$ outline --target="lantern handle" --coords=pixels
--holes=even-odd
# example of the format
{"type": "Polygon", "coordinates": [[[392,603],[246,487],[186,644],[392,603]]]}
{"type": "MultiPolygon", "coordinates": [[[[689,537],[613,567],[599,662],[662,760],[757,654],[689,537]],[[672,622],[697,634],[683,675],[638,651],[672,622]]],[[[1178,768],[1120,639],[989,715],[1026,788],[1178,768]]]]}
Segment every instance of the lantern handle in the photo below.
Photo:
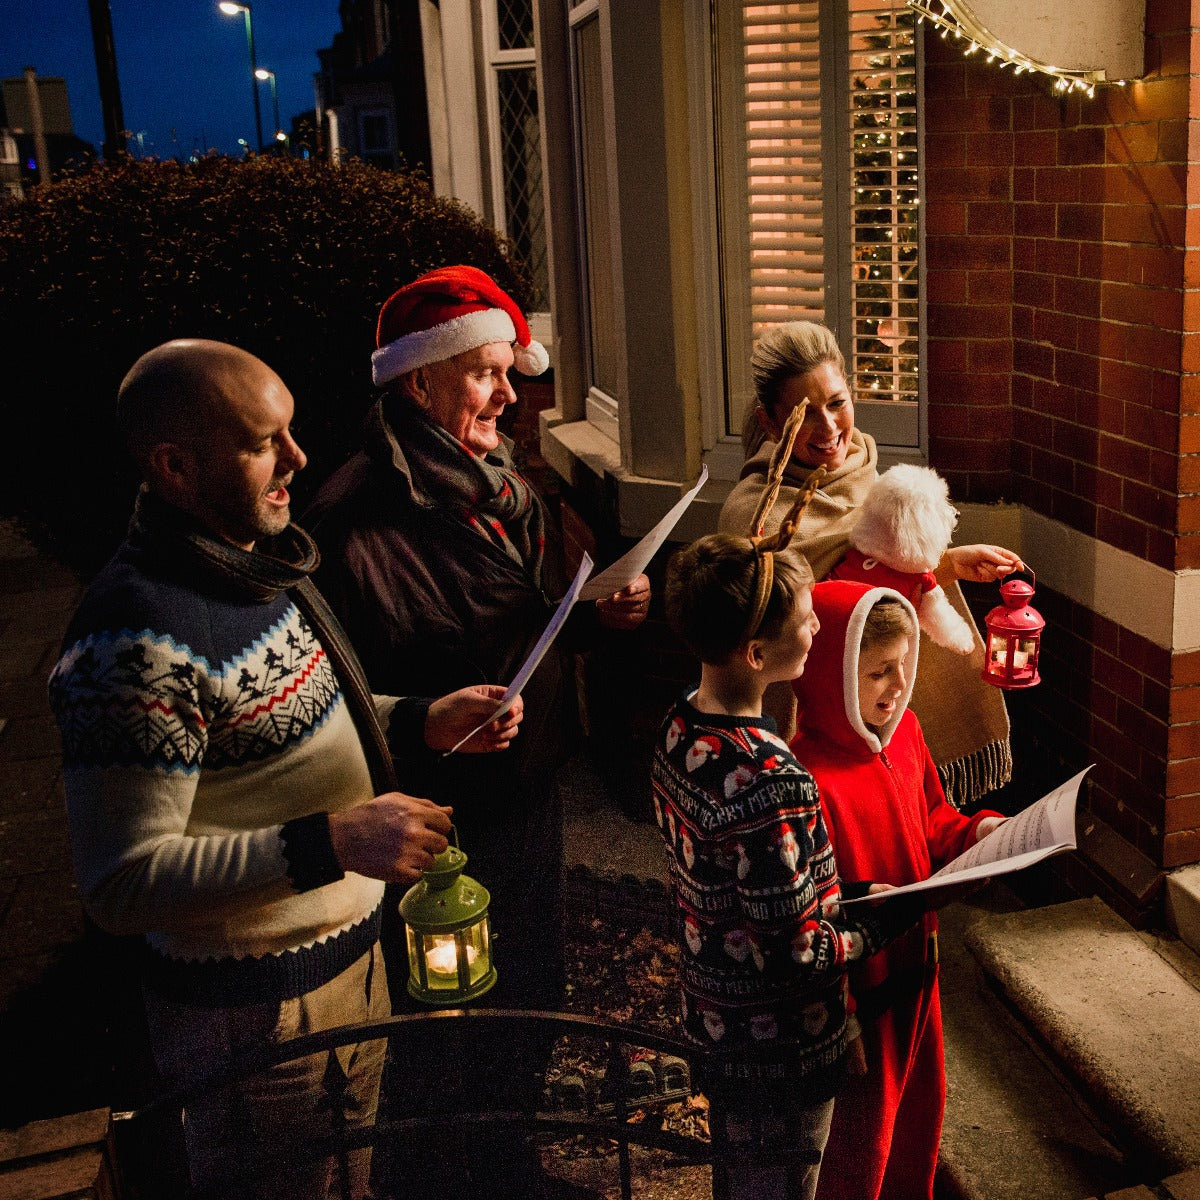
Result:
{"type": "Polygon", "coordinates": [[[1003,576],[1000,580],[1000,584],[1006,584],[1013,581],[1022,580],[1030,584],[1030,586],[1036,588],[1036,577],[1034,571],[1027,566],[1021,568],[1017,568],[1003,576]]]}
{"type": "Polygon", "coordinates": [[[450,834],[448,838],[455,850],[461,851],[459,844],[457,830],[456,826],[452,823],[450,827],[450,834]]]}

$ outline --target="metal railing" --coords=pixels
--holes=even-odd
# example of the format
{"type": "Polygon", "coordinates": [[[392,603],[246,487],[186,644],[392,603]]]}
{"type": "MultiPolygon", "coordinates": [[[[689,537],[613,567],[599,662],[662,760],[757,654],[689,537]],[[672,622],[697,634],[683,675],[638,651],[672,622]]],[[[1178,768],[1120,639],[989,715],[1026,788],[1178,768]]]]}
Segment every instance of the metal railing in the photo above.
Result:
{"type": "MultiPolygon", "coordinates": [[[[115,1114],[119,1162],[130,1194],[140,1200],[170,1195],[171,1200],[184,1200],[176,1180],[167,1193],[156,1176],[163,1163],[162,1130],[180,1127],[185,1107],[279,1064],[359,1043],[387,1039],[389,1060],[404,1056],[415,1040],[434,1038],[460,1048],[470,1043],[486,1055],[486,1048],[539,1037],[547,1043],[562,1037],[604,1047],[585,1072],[566,1073],[547,1086],[536,1112],[493,1108],[496,1098],[465,1087],[440,1111],[401,1117],[389,1116],[385,1096],[373,1127],[348,1129],[344,1108],[334,1103],[331,1135],[307,1139],[305,1147],[312,1160],[333,1158],[343,1197],[348,1197],[348,1155],[366,1146],[404,1152],[436,1146],[441,1139],[473,1138],[481,1129],[549,1143],[585,1134],[615,1143],[621,1200],[633,1200],[632,1145],[663,1151],[672,1165],[707,1164],[722,1154],[721,1138],[687,1136],[662,1127],[662,1121],[645,1118],[691,1096],[694,1069],[703,1054],[690,1044],[646,1031],[582,1016],[521,1010],[455,1009],[396,1015],[383,1021],[344,1026],[280,1043],[192,1086],[171,1091],[135,1111],[115,1114]],[[651,1051],[660,1067],[656,1072],[644,1056],[651,1051]]],[[[226,1176],[216,1183],[187,1193],[187,1200],[216,1200],[253,1190],[254,1182],[284,1165],[295,1166],[294,1147],[275,1157],[258,1155],[253,1164],[230,1162],[226,1176]]],[[[407,1195],[404,1179],[380,1177],[376,1153],[376,1194],[398,1200],[407,1195]]]]}
{"type": "MultiPolygon", "coordinates": [[[[621,1200],[633,1200],[632,1146],[665,1152],[667,1166],[758,1163],[762,1153],[728,1144],[722,1120],[713,1119],[709,1137],[674,1132],[657,1119],[668,1107],[694,1095],[706,1069],[723,1065],[725,1056],[650,1031],[591,1018],[560,1013],[479,1008],[401,1014],[381,1021],[344,1026],[274,1045],[195,1086],[175,1090],[134,1111],[114,1115],[119,1162],[130,1200],[229,1200],[230,1196],[254,1194],[255,1181],[297,1161],[294,1146],[273,1157],[258,1154],[252,1164],[231,1161],[223,1178],[202,1190],[181,1188],[177,1176],[165,1191],[154,1175],[163,1158],[162,1130],[179,1130],[185,1107],[272,1067],[315,1054],[332,1054],[342,1046],[387,1039],[389,1063],[402,1062],[411,1080],[412,1059],[402,1057],[420,1041],[448,1048],[461,1057],[457,1073],[469,1086],[473,1061],[485,1061],[489,1050],[517,1045],[567,1043],[604,1049],[586,1056],[582,1071],[556,1072],[552,1085],[539,1088],[543,1103],[521,1111],[498,1108],[496,1096],[474,1086],[440,1089],[437,1110],[393,1117],[385,1094],[373,1126],[349,1129],[344,1104],[333,1103],[331,1134],[306,1139],[305,1156],[313,1161],[332,1158],[343,1199],[350,1197],[348,1156],[370,1145],[375,1153],[374,1194],[381,1200],[400,1200],[416,1193],[400,1171],[381,1170],[379,1149],[386,1148],[396,1162],[417,1153],[428,1159],[440,1140],[466,1145],[483,1131],[553,1144],[582,1134],[615,1145],[621,1200]]],[[[805,1149],[774,1149],[770,1161],[817,1162],[805,1149]]],[[[773,1059],[771,1050],[739,1047],[732,1052],[738,1060],[773,1059]]],[[[425,1064],[436,1072],[447,1064],[443,1055],[440,1062],[425,1064]]]]}

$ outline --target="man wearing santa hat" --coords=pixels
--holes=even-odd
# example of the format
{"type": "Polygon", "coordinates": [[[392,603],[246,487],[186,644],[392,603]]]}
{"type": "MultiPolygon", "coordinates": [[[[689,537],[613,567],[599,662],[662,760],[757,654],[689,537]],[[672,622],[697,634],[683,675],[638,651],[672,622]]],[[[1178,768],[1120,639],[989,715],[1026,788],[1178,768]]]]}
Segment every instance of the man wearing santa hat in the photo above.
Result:
{"type": "MultiPolygon", "coordinates": [[[[481,269],[459,265],[434,269],[396,291],[381,307],[372,364],[373,382],[385,390],[368,417],[363,450],[326,482],[305,518],[321,549],[320,585],[358,649],[374,688],[423,695],[435,679],[441,692],[460,683],[510,683],[545,629],[568,583],[549,513],[531,485],[513,467],[512,444],[497,425],[506,408],[517,400],[509,372],[538,375],[549,362],[514,300],[481,269]]],[[[485,1002],[502,1008],[560,1009],[564,984],[560,872],[562,856],[561,801],[554,776],[570,750],[575,718],[571,651],[606,635],[599,627],[628,631],[643,622],[649,607],[650,584],[644,575],[619,593],[576,609],[523,690],[525,706],[521,732],[508,751],[486,765],[455,754],[429,761],[426,796],[453,799],[456,829],[472,875],[489,889],[498,983],[485,1002]]]]}

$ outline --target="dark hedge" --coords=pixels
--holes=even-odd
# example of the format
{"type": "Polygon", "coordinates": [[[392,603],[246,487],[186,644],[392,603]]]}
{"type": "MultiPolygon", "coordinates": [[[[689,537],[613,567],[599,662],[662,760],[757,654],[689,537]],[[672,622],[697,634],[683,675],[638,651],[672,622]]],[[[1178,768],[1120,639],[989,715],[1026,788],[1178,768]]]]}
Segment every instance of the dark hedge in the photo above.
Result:
{"type": "Polygon", "coordinates": [[[26,200],[0,209],[0,409],[9,435],[0,441],[0,512],[19,518],[34,540],[86,574],[101,564],[121,539],[137,480],[113,426],[115,395],[122,377],[141,352],[174,337],[206,337],[232,342],[261,357],[279,373],[296,398],[296,434],[310,462],[295,482],[297,509],[356,447],[362,417],[374,397],[369,368],[378,308],[392,291],[431,267],[461,262],[484,268],[524,306],[529,284],[509,244],[462,204],[434,195],[423,174],[389,172],[351,161],[339,167],[272,156],[241,161],[212,155],[192,164],[128,160],[104,164],[34,189],[26,200]]]}

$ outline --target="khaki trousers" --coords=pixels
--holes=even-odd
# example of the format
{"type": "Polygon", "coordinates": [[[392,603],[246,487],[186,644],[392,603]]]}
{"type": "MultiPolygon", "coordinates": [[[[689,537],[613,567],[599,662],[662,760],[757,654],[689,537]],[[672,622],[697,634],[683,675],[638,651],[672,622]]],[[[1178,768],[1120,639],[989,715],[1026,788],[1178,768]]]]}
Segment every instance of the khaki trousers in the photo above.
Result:
{"type": "MultiPolygon", "coordinates": [[[[240,1200],[323,1200],[344,1195],[336,1157],[306,1161],[311,1141],[332,1133],[334,1104],[343,1106],[347,1130],[374,1125],[387,1042],[379,1039],[289,1061],[202,1098],[184,1112],[184,1135],[193,1187],[240,1200]]],[[[145,999],[152,1048],[158,1069],[169,1086],[193,1084],[265,1046],[349,1024],[386,1019],[391,1015],[383,957],[378,944],[330,982],[311,992],[281,1003],[205,1008],[176,1003],[148,990],[145,999]]],[[[355,1200],[368,1197],[371,1151],[369,1146],[349,1154],[349,1195],[355,1200]]]]}

